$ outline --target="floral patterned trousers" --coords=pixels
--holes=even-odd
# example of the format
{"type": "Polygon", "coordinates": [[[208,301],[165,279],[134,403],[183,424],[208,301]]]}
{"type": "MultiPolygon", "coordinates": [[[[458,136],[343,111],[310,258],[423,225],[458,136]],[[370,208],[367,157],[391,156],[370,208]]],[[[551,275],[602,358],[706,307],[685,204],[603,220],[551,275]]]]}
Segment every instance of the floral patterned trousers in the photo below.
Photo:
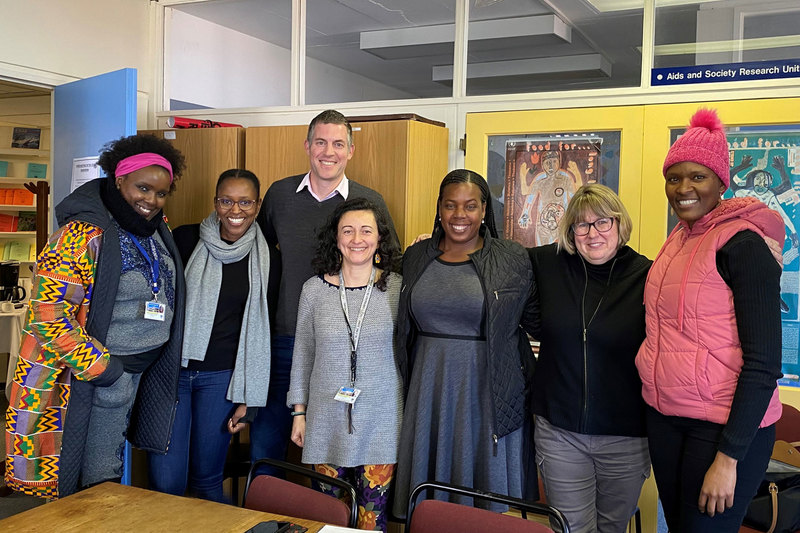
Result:
{"type": "MultiPolygon", "coordinates": [[[[386,532],[387,524],[387,505],[390,486],[394,476],[395,464],[364,465],[353,467],[341,467],[331,464],[315,464],[314,469],[318,472],[336,478],[340,478],[352,484],[356,490],[358,510],[357,529],[374,530],[386,532]]],[[[343,499],[342,490],[327,484],[320,483],[319,488],[322,492],[343,499]]]]}

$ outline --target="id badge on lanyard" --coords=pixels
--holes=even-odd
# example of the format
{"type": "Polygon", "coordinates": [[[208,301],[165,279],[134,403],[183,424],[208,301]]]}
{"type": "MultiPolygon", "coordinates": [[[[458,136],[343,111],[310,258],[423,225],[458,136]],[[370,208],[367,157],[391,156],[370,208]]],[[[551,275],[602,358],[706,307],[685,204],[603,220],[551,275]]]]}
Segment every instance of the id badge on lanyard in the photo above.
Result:
{"type": "Polygon", "coordinates": [[[165,321],[166,305],[158,301],[159,287],[159,275],[160,269],[158,252],[153,237],[149,238],[148,240],[152,255],[152,259],[138,239],[133,235],[129,233],[130,237],[145,260],[150,268],[151,276],[152,299],[144,302],[144,318],[148,320],[165,321]]]}
{"type": "Polygon", "coordinates": [[[356,377],[357,350],[361,329],[373,288],[376,271],[374,266],[362,301],[354,329],[351,325],[346,298],[345,285],[345,281],[341,270],[339,273],[339,287],[340,299],[344,316],[348,331],[350,343],[351,364],[350,381],[349,386],[341,386],[334,398],[337,401],[342,402],[348,405],[348,429],[349,433],[353,433],[352,414],[353,406],[362,390],[355,387],[356,377]]]}

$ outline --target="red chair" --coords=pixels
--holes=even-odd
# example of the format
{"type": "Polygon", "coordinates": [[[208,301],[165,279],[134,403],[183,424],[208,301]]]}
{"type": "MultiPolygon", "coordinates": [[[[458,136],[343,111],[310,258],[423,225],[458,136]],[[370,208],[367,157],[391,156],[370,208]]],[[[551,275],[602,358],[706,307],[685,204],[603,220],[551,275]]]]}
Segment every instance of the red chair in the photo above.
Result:
{"type": "Polygon", "coordinates": [[[333,478],[310,469],[282,461],[271,459],[259,459],[253,463],[248,474],[245,490],[243,507],[250,509],[293,517],[317,521],[338,526],[355,528],[357,523],[356,491],[351,484],[341,479],[333,478]],[[286,480],[267,475],[252,476],[257,468],[263,465],[270,466],[308,478],[317,482],[331,485],[343,489],[351,504],[303,485],[299,485],[286,480]]]}
{"type": "Polygon", "coordinates": [[[444,483],[428,481],[417,486],[410,495],[407,512],[406,533],[482,533],[488,531],[495,533],[551,533],[555,530],[543,524],[526,519],[527,512],[548,517],[551,523],[555,522],[564,533],[569,533],[568,522],[561,512],[549,505],[530,502],[512,497],[444,483]],[[426,495],[434,490],[446,492],[503,504],[521,511],[523,519],[482,509],[438,500],[426,499],[416,505],[416,501],[423,491],[426,495]]]}
{"type": "Polygon", "coordinates": [[[781,417],[776,423],[776,439],[791,442],[800,441],[800,411],[791,405],[786,404],[782,404],[783,411],[781,417]]]}

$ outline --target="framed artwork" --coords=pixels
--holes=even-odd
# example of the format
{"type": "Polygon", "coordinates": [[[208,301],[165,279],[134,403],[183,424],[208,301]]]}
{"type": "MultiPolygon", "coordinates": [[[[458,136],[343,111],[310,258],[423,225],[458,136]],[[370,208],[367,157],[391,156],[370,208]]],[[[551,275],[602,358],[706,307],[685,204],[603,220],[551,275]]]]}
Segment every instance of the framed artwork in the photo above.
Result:
{"type": "Polygon", "coordinates": [[[528,247],[555,242],[556,229],[569,201],[580,186],[590,183],[603,183],[618,192],[619,186],[620,130],[594,133],[564,132],[560,133],[489,136],[487,179],[492,191],[496,227],[503,237],[515,240],[528,247]]]}
{"type": "Polygon", "coordinates": [[[41,129],[35,128],[14,127],[12,133],[12,142],[11,147],[16,148],[39,149],[40,143],[41,129]]]}

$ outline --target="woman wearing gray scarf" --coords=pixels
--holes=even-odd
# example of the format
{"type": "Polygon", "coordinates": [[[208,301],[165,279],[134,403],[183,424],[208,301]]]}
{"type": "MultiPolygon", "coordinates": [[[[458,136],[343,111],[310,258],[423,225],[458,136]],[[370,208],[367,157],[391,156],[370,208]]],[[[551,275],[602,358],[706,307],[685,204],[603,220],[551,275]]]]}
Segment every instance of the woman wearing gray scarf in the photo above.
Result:
{"type": "Polygon", "coordinates": [[[195,496],[216,501],[224,501],[222,486],[224,464],[231,433],[241,429],[240,419],[246,407],[260,407],[266,405],[270,371],[270,329],[267,302],[270,256],[267,244],[262,234],[253,223],[261,205],[259,181],[253,173],[246,170],[233,169],[223,172],[218,181],[214,201],[215,210],[199,225],[180,226],[173,233],[186,265],[187,294],[182,363],[177,411],[170,446],[166,455],[149,454],[149,477],[152,489],[183,496],[187,489],[195,496]]]}

